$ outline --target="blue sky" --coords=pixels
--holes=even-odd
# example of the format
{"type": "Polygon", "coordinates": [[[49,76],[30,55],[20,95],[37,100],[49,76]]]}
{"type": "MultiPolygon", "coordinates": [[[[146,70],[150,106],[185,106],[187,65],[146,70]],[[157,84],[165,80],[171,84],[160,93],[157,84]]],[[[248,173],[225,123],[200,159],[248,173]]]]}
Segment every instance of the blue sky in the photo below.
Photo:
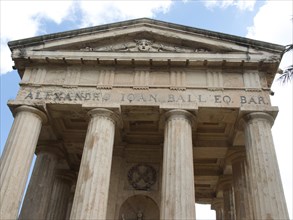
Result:
{"type": "MultiPolygon", "coordinates": [[[[0,120],[1,128],[1,153],[4,147],[6,139],[13,121],[13,118],[6,104],[8,99],[15,98],[18,88],[19,77],[17,72],[12,70],[13,63],[10,58],[10,53],[7,45],[8,41],[80,28],[85,27],[142,17],[147,17],[174,23],[255,39],[283,45],[292,44],[292,16],[293,2],[285,1],[228,0],[220,1],[216,0],[202,1],[198,0],[174,1],[169,0],[159,1],[70,1],[15,1],[1,0],[1,76],[1,116],[0,120]]],[[[272,88],[276,94],[272,98],[273,105],[279,106],[280,111],[272,130],[281,173],[288,207],[292,207],[292,104],[292,84],[284,86],[274,83],[272,88]]],[[[201,206],[202,213],[197,213],[199,219],[214,219],[214,213],[207,213],[201,206]]],[[[292,63],[292,53],[285,56],[281,64],[282,69],[292,63]]],[[[288,210],[292,219],[292,208],[288,210]]]]}

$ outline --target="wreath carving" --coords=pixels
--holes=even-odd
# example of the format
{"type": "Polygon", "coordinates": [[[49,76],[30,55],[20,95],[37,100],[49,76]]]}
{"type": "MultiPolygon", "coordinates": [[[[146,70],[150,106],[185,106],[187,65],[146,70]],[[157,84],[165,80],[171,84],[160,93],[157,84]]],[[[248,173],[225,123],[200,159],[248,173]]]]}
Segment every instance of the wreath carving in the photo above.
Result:
{"type": "Polygon", "coordinates": [[[157,176],[156,171],[152,166],[144,164],[138,164],[134,166],[128,171],[128,179],[129,183],[134,189],[139,190],[150,190],[150,189],[156,182],[157,176]]]}

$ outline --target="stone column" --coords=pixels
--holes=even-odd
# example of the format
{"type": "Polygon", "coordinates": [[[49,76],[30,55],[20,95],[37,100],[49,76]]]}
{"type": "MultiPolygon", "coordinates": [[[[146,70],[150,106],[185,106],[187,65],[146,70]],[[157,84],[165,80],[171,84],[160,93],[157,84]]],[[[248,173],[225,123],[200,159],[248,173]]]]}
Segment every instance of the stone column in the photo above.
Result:
{"type": "Polygon", "coordinates": [[[223,191],[224,212],[224,218],[222,219],[229,220],[233,220],[235,219],[234,196],[232,184],[232,176],[228,175],[230,176],[223,176],[220,178],[218,188],[223,191]]]}
{"type": "Polygon", "coordinates": [[[192,124],[194,117],[192,114],[184,110],[171,110],[166,113],[166,119],[164,139],[163,171],[162,181],[161,210],[160,219],[164,220],[167,219],[195,219],[195,199],[194,182],[193,159],[192,132],[192,124]]]}
{"type": "Polygon", "coordinates": [[[274,120],[272,116],[266,113],[260,112],[250,113],[243,118],[244,126],[247,162],[248,164],[248,172],[252,196],[252,200],[254,219],[289,219],[288,212],[286,205],[285,198],[283,190],[276,156],[271,131],[271,127],[274,120]]]}
{"type": "Polygon", "coordinates": [[[65,219],[67,211],[68,202],[70,197],[70,193],[72,183],[75,178],[75,174],[68,170],[58,170],[55,176],[55,178],[51,197],[46,218],[46,219],[50,220],[61,219],[65,219]]]}
{"type": "Polygon", "coordinates": [[[250,200],[250,191],[248,183],[247,170],[247,165],[244,151],[238,150],[229,155],[230,161],[231,159],[233,174],[233,182],[235,205],[236,218],[237,220],[241,220],[254,219],[252,211],[252,208],[250,200]]]}
{"type": "Polygon", "coordinates": [[[70,216],[72,208],[74,196],[76,186],[76,182],[75,180],[75,185],[74,183],[71,187],[70,195],[69,197],[67,206],[66,211],[66,215],[65,219],[68,220],[70,219],[70,216]]]}
{"type": "Polygon", "coordinates": [[[96,108],[89,112],[91,119],[89,123],[80,167],[74,199],[70,219],[106,219],[107,206],[110,176],[115,128],[115,122],[118,117],[110,110],[100,108],[96,108]]]}
{"type": "Polygon", "coordinates": [[[223,198],[216,198],[214,199],[213,200],[211,205],[211,209],[216,211],[216,220],[224,220],[224,203],[223,198]]]}
{"type": "Polygon", "coordinates": [[[51,197],[51,193],[53,186],[55,171],[56,166],[58,162],[58,157],[60,153],[55,147],[45,146],[47,147],[38,148],[37,158],[34,167],[28,188],[24,199],[23,204],[19,218],[20,219],[34,220],[45,219],[51,197]]]}
{"type": "Polygon", "coordinates": [[[113,158],[112,162],[111,175],[110,186],[108,203],[107,212],[107,219],[115,219],[116,207],[116,202],[118,198],[119,189],[120,179],[121,166],[123,161],[122,157],[119,155],[114,155],[113,158]]]}
{"type": "Polygon", "coordinates": [[[33,157],[40,132],[42,124],[42,122],[46,122],[47,119],[45,114],[39,110],[35,108],[27,106],[22,106],[15,109],[15,119],[6,142],[4,151],[1,158],[0,167],[0,189],[1,193],[0,200],[0,219],[17,219],[18,211],[25,187],[33,157]]]}

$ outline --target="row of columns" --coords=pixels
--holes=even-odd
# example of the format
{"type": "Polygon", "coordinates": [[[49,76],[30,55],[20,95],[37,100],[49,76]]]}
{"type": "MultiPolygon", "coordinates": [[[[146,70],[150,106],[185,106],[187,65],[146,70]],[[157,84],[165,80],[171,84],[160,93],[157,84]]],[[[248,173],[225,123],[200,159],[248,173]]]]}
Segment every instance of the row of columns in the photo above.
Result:
{"type": "MultiPolygon", "coordinates": [[[[95,108],[88,113],[91,117],[88,127],[73,203],[68,202],[70,197],[70,179],[54,172],[58,159],[58,154],[54,151],[45,151],[39,154],[36,163],[28,191],[24,201],[23,208],[20,215],[20,219],[61,219],[68,214],[63,204],[69,204],[71,212],[70,219],[106,219],[107,205],[115,130],[119,117],[112,111],[100,108],[95,108]]],[[[214,201],[213,205],[217,211],[217,219],[249,219],[251,215],[253,219],[289,219],[271,134],[271,126],[274,119],[267,113],[251,113],[243,117],[246,146],[246,160],[232,160],[234,188],[227,183],[231,180],[224,178],[222,186],[224,202],[219,199],[214,201]],[[235,203],[231,202],[234,197],[235,203]]],[[[161,207],[161,219],[195,219],[195,203],[192,143],[192,127],[196,116],[184,110],[170,110],[165,115],[164,153],[163,160],[161,207]]],[[[0,219],[17,219],[18,211],[28,175],[29,169],[35,150],[42,124],[46,122],[46,115],[41,111],[35,108],[27,106],[21,106],[15,110],[15,119],[8,138],[1,159],[1,177],[0,181],[1,193],[0,219]]]]}
{"type": "Polygon", "coordinates": [[[239,220],[256,219],[289,219],[287,208],[276,156],[271,131],[271,127],[274,121],[273,117],[265,113],[250,113],[243,118],[241,122],[244,129],[245,139],[245,150],[238,150],[229,155],[228,158],[231,162],[233,175],[229,176],[223,176],[219,181],[218,190],[223,191],[223,197],[214,199],[211,208],[216,211],[217,220],[230,220],[235,219],[239,220]]]}

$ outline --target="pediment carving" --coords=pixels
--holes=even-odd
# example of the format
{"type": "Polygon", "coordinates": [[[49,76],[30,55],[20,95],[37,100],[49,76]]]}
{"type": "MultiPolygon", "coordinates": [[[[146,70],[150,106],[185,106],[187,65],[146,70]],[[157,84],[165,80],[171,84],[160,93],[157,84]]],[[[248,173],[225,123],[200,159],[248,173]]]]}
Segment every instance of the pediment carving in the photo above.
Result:
{"type": "Polygon", "coordinates": [[[202,53],[209,52],[211,51],[207,48],[201,47],[186,47],[179,45],[172,44],[163,42],[158,42],[153,40],[145,39],[141,38],[143,39],[135,39],[132,41],[122,42],[124,43],[112,44],[106,45],[93,47],[91,46],[87,46],[79,50],[84,51],[105,52],[168,52],[189,53],[202,53]]]}

